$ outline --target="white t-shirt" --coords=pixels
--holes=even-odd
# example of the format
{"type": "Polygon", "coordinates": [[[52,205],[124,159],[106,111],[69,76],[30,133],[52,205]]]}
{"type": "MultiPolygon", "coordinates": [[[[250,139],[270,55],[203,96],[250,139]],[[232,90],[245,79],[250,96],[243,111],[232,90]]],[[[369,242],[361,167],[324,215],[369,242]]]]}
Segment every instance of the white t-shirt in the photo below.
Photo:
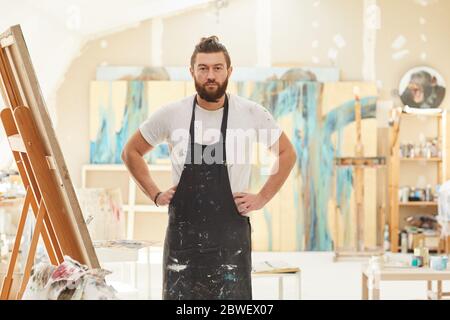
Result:
{"type": "MultiPolygon", "coordinates": [[[[248,191],[252,164],[255,160],[255,143],[260,143],[267,147],[272,146],[280,137],[282,130],[267,109],[252,101],[233,94],[228,94],[229,102],[228,119],[226,137],[226,154],[228,171],[232,192],[243,192],[248,191]]],[[[185,161],[189,143],[189,129],[192,112],[192,105],[195,94],[178,101],[160,107],[144,122],[139,127],[142,136],[150,145],[155,146],[164,142],[168,143],[169,147],[172,166],[172,177],[173,185],[178,184],[185,161]]],[[[224,108],[212,111],[207,110],[197,105],[195,111],[195,133],[194,142],[199,144],[208,145],[218,142],[220,138],[220,129],[224,108]]]]}

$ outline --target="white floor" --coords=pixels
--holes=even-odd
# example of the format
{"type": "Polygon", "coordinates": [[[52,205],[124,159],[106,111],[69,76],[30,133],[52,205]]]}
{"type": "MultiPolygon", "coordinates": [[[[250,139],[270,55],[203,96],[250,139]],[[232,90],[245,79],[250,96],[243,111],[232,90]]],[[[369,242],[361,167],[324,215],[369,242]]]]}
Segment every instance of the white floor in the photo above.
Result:
{"type": "MultiPolygon", "coordinates": [[[[337,299],[350,300],[361,300],[361,277],[362,261],[345,261],[333,262],[333,252],[253,252],[253,262],[265,260],[282,260],[301,268],[301,298],[308,300],[333,300],[337,299]]],[[[102,265],[114,273],[106,278],[118,291],[118,297],[122,299],[147,299],[149,293],[148,286],[149,282],[148,275],[147,263],[138,263],[135,270],[134,264],[114,263],[106,263],[102,265]]],[[[426,282],[381,282],[381,299],[426,299],[426,282]]],[[[274,278],[254,278],[253,283],[253,296],[254,300],[266,299],[273,300],[278,298],[278,280],[274,278]]],[[[160,263],[162,256],[160,251],[152,252],[151,257],[150,299],[161,299],[161,292],[162,282],[161,273],[162,267],[160,263]]],[[[284,283],[284,299],[298,299],[297,281],[293,279],[284,283]]],[[[450,281],[442,286],[445,291],[450,291],[450,281]]]]}

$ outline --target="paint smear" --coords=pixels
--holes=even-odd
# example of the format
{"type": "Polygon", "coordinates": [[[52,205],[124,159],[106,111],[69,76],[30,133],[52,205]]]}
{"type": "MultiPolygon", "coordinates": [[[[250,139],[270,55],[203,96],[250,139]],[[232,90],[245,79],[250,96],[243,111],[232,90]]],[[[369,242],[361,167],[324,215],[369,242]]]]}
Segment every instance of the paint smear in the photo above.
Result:
{"type": "Polygon", "coordinates": [[[346,46],[346,42],[342,35],[340,34],[336,34],[333,39],[333,40],[337,47],[341,49],[345,47],[346,46]]]}
{"type": "Polygon", "coordinates": [[[337,59],[338,53],[338,51],[334,48],[330,48],[328,52],[328,56],[332,61],[333,59],[333,61],[337,59]]]}
{"type": "Polygon", "coordinates": [[[228,270],[232,270],[237,268],[237,265],[222,265],[222,267],[226,268],[228,270]]]}
{"type": "Polygon", "coordinates": [[[399,49],[403,48],[407,41],[406,39],[403,35],[399,35],[394,41],[392,44],[392,48],[397,50],[401,50],[399,49]]]}
{"type": "Polygon", "coordinates": [[[392,54],[392,59],[396,60],[400,60],[404,58],[409,54],[409,50],[402,50],[402,51],[392,54]]]}
{"type": "Polygon", "coordinates": [[[185,270],[187,267],[187,265],[173,264],[172,265],[168,265],[168,269],[175,272],[179,272],[185,270]]]}

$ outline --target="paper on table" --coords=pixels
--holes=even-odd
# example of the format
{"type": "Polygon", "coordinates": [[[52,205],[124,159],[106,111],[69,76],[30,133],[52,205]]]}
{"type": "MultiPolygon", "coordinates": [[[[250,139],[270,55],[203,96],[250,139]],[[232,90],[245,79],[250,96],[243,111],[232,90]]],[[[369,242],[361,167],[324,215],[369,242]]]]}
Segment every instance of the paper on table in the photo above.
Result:
{"type": "Polygon", "coordinates": [[[264,261],[256,263],[255,263],[252,268],[253,273],[293,273],[298,272],[301,270],[297,267],[293,267],[295,266],[290,265],[284,261],[264,261]]]}

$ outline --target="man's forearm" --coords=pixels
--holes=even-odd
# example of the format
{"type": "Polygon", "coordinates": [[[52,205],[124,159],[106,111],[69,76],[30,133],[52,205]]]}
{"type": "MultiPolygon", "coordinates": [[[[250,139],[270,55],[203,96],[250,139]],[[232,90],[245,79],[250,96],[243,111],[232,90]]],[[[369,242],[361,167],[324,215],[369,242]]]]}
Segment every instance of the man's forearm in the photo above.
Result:
{"type": "Polygon", "coordinates": [[[280,153],[278,158],[272,169],[272,173],[275,169],[277,171],[271,175],[262,188],[259,193],[265,200],[266,203],[269,202],[280,189],[286,180],[296,162],[296,155],[294,151],[287,151],[280,153]]]}
{"type": "Polygon", "coordinates": [[[141,190],[153,201],[156,195],[160,190],[155,183],[152,178],[149,170],[148,165],[141,155],[137,152],[130,151],[123,156],[123,160],[125,164],[130,172],[134,180],[141,190]]]}

